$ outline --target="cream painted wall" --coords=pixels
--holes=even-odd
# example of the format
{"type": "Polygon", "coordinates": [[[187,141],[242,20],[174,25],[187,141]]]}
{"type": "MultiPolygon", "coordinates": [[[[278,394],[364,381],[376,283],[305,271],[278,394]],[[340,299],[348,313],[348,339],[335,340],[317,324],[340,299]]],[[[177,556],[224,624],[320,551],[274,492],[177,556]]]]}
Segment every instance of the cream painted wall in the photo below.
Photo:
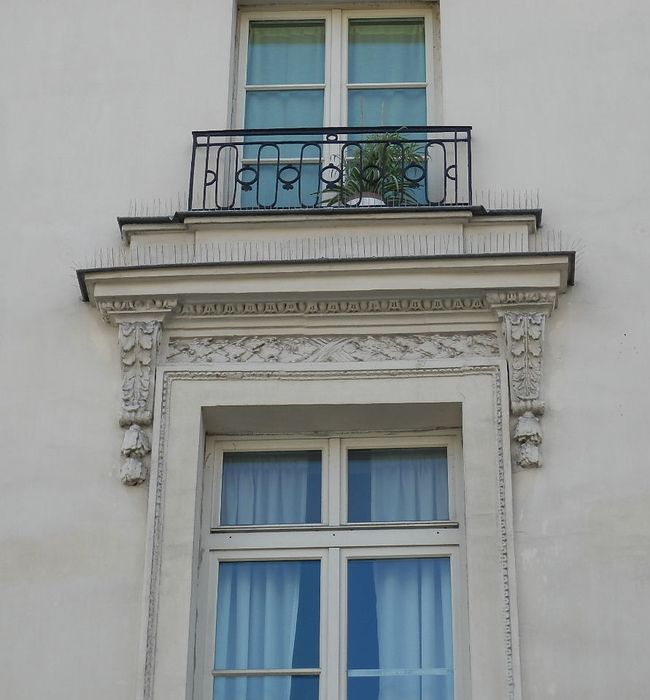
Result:
{"type": "Polygon", "coordinates": [[[224,125],[229,107],[228,88],[232,10],[229,0],[117,0],[113,2],[6,0],[0,4],[0,199],[3,213],[0,288],[0,416],[2,453],[0,464],[0,697],[15,700],[42,698],[116,700],[135,698],[143,580],[147,490],[123,487],[119,480],[119,358],[115,332],[81,301],[73,270],[97,247],[119,243],[116,216],[128,213],[130,200],[174,199],[186,188],[192,129],[224,125]]]}
{"type": "MultiPolygon", "coordinates": [[[[229,109],[232,0],[115,0],[111,2],[5,0],[0,9],[0,156],[0,194],[3,234],[0,281],[0,420],[3,450],[0,480],[0,691],[10,700],[31,700],[38,697],[104,700],[135,697],[147,495],[145,490],[119,484],[119,365],[115,333],[80,299],[73,271],[96,248],[118,243],[115,216],[129,214],[130,201],[174,200],[186,187],[192,129],[226,127],[229,109]]],[[[539,471],[514,473],[514,502],[524,699],[597,700],[614,697],[636,700],[648,696],[647,631],[650,627],[650,491],[645,444],[650,373],[646,356],[650,344],[645,267],[650,253],[645,207],[650,177],[648,114],[650,107],[650,7],[640,1],[441,0],[444,122],[473,125],[476,188],[540,189],[546,228],[562,230],[580,251],[576,283],[550,321],[546,355],[545,466],[539,471]]]]}
{"type": "Polygon", "coordinates": [[[648,114],[650,107],[650,7],[637,0],[618,2],[566,2],[441,0],[446,121],[473,124],[478,186],[540,187],[545,227],[561,230],[579,249],[577,282],[551,320],[547,341],[546,367],[545,466],[541,471],[514,474],[514,499],[523,685],[526,699],[647,698],[650,676],[644,652],[650,615],[647,593],[650,581],[650,488],[644,447],[648,407],[650,327],[646,305],[650,243],[646,211],[650,176],[648,114]]]}

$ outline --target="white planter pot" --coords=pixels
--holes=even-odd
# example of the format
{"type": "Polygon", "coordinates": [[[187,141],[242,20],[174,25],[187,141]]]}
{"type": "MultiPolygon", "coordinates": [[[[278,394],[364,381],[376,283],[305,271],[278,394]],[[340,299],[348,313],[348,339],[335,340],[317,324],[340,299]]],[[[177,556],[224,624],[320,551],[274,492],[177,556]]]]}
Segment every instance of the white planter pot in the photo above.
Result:
{"type": "Polygon", "coordinates": [[[387,206],[383,200],[378,194],[370,192],[363,192],[360,197],[356,197],[349,199],[346,203],[351,206],[387,206]]]}

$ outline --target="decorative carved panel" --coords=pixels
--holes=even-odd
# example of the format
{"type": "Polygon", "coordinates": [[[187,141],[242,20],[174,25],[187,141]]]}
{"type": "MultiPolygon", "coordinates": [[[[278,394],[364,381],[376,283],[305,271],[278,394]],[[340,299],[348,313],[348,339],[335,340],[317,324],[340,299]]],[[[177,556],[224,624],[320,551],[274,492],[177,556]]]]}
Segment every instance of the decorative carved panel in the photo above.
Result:
{"type": "Polygon", "coordinates": [[[174,338],[170,340],[166,361],[176,363],[214,363],[221,362],[282,363],[355,362],[397,360],[415,360],[467,356],[495,357],[499,352],[497,336],[493,333],[446,335],[438,334],[328,336],[252,336],[232,337],[174,338]]]}

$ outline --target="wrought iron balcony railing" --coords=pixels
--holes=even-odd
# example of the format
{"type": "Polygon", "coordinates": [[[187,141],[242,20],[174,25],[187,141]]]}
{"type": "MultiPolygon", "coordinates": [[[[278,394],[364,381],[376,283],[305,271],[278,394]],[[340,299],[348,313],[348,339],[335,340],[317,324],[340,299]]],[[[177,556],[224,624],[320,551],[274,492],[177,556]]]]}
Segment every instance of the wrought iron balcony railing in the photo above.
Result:
{"type": "Polygon", "coordinates": [[[237,210],[277,210],[334,207],[359,207],[363,206],[416,207],[470,206],[472,201],[471,127],[410,126],[406,127],[314,128],[194,131],[190,174],[188,211],[237,210]]]}

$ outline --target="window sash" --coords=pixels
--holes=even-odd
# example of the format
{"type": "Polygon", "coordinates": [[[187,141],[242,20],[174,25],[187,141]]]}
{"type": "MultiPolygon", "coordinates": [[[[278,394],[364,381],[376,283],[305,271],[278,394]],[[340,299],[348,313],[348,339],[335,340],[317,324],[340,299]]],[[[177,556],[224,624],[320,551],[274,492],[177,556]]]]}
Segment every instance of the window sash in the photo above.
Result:
{"type": "MultiPolygon", "coordinates": [[[[453,651],[451,672],[456,686],[459,667],[463,666],[466,656],[460,631],[465,623],[463,604],[466,594],[463,587],[463,565],[460,546],[404,545],[390,548],[373,546],[359,547],[310,548],[279,551],[262,549],[210,551],[205,559],[208,572],[207,589],[212,592],[205,623],[205,652],[202,656],[204,669],[201,687],[205,698],[212,698],[214,679],[219,677],[256,676],[316,676],[320,678],[320,700],[340,700],[347,697],[347,684],[350,676],[376,675],[369,669],[355,669],[351,675],[348,669],[348,582],[350,561],[369,560],[424,559],[444,558],[449,560],[451,584],[451,642],[453,651]],[[219,565],[223,562],[248,562],[277,560],[320,561],[320,624],[319,635],[320,665],[316,668],[288,669],[214,669],[216,627],[218,602],[217,598],[219,565]]],[[[441,675],[450,669],[404,669],[412,675],[441,675]]],[[[376,669],[384,675],[389,675],[392,669],[376,669]]]]}
{"type": "Polygon", "coordinates": [[[259,532],[281,530],[312,530],[341,527],[351,530],[357,530],[365,527],[376,528],[393,528],[399,525],[407,527],[429,526],[434,525],[440,528],[457,527],[458,514],[463,512],[461,476],[460,471],[460,436],[455,432],[433,432],[427,435],[403,435],[388,437],[384,435],[351,437],[333,437],[325,439],[298,439],[288,436],[262,440],[257,438],[235,437],[213,438],[209,448],[214,460],[211,500],[208,505],[210,532],[216,533],[233,530],[259,532]],[[348,521],[348,480],[347,457],[348,450],[363,449],[428,448],[447,448],[447,484],[449,511],[447,519],[434,521],[415,520],[360,523],[348,521]],[[301,523],[254,525],[221,525],[221,513],[223,466],[223,454],[231,452],[265,452],[320,451],[322,456],[321,465],[321,519],[319,523],[301,523]]]}
{"type": "MultiPolygon", "coordinates": [[[[460,455],[460,436],[458,431],[432,431],[420,435],[397,434],[388,436],[384,433],[312,439],[278,436],[263,439],[244,436],[208,437],[206,442],[207,468],[203,500],[205,517],[202,533],[202,549],[206,552],[200,564],[197,595],[200,605],[197,634],[204,648],[198,659],[195,676],[204,698],[212,698],[214,678],[241,674],[240,670],[218,670],[213,669],[217,603],[215,599],[219,561],[319,559],[321,563],[320,599],[321,625],[319,640],[321,657],[319,669],[271,669],[277,675],[319,675],[320,700],[340,700],[347,697],[347,650],[345,636],[347,628],[346,569],[348,559],[370,558],[375,559],[443,556],[451,558],[454,682],[458,693],[465,682],[458,674],[458,668],[465,669],[467,655],[459,629],[468,629],[462,602],[467,597],[464,588],[464,535],[462,523],[452,520],[442,522],[368,523],[346,523],[347,495],[346,455],[348,449],[418,446],[447,447],[451,519],[463,512],[460,455]],[[322,450],[322,503],[323,523],[306,525],[220,527],[219,522],[221,463],[223,452],[262,450],[322,450]]],[[[269,669],[251,669],[255,674],[268,675],[269,669]]]]}
{"type": "Polygon", "coordinates": [[[425,88],[427,122],[434,123],[441,119],[438,72],[439,68],[438,35],[434,18],[435,8],[395,8],[391,9],[374,8],[363,10],[335,10],[257,11],[241,13],[239,30],[240,42],[237,76],[237,97],[232,121],[240,128],[244,128],[246,95],[248,91],[279,88],[286,89],[324,89],[323,125],[336,127],[347,125],[348,103],[348,89],[417,88],[425,88]],[[325,22],[325,83],[297,85],[271,85],[247,84],[247,70],[249,26],[251,22],[262,21],[321,21],[325,22]],[[378,20],[404,20],[422,18],[424,22],[424,32],[425,80],[409,83],[388,82],[384,83],[355,84],[348,81],[348,71],[349,21],[369,19],[378,20]]]}
{"type": "Polygon", "coordinates": [[[323,477],[329,459],[328,440],[262,440],[256,439],[250,440],[234,439],[220,439],[212,443],[212,452],[214,461],[213,476],[211,492],[211,501],[209,505],[210,519],[210,530],[216,530],[230,528],[240,529],[252,527],[256,529],[268,527],[272,528],[279,527],[291,528],[312,526],[314,523],[300,523],[257,525],[221,525],[221,520],[224,454],[242,452],[294,452],[317,451],[321,452],[321,496],[320,523],[324,522],[328,497],[327,480],[323,477]]]}

